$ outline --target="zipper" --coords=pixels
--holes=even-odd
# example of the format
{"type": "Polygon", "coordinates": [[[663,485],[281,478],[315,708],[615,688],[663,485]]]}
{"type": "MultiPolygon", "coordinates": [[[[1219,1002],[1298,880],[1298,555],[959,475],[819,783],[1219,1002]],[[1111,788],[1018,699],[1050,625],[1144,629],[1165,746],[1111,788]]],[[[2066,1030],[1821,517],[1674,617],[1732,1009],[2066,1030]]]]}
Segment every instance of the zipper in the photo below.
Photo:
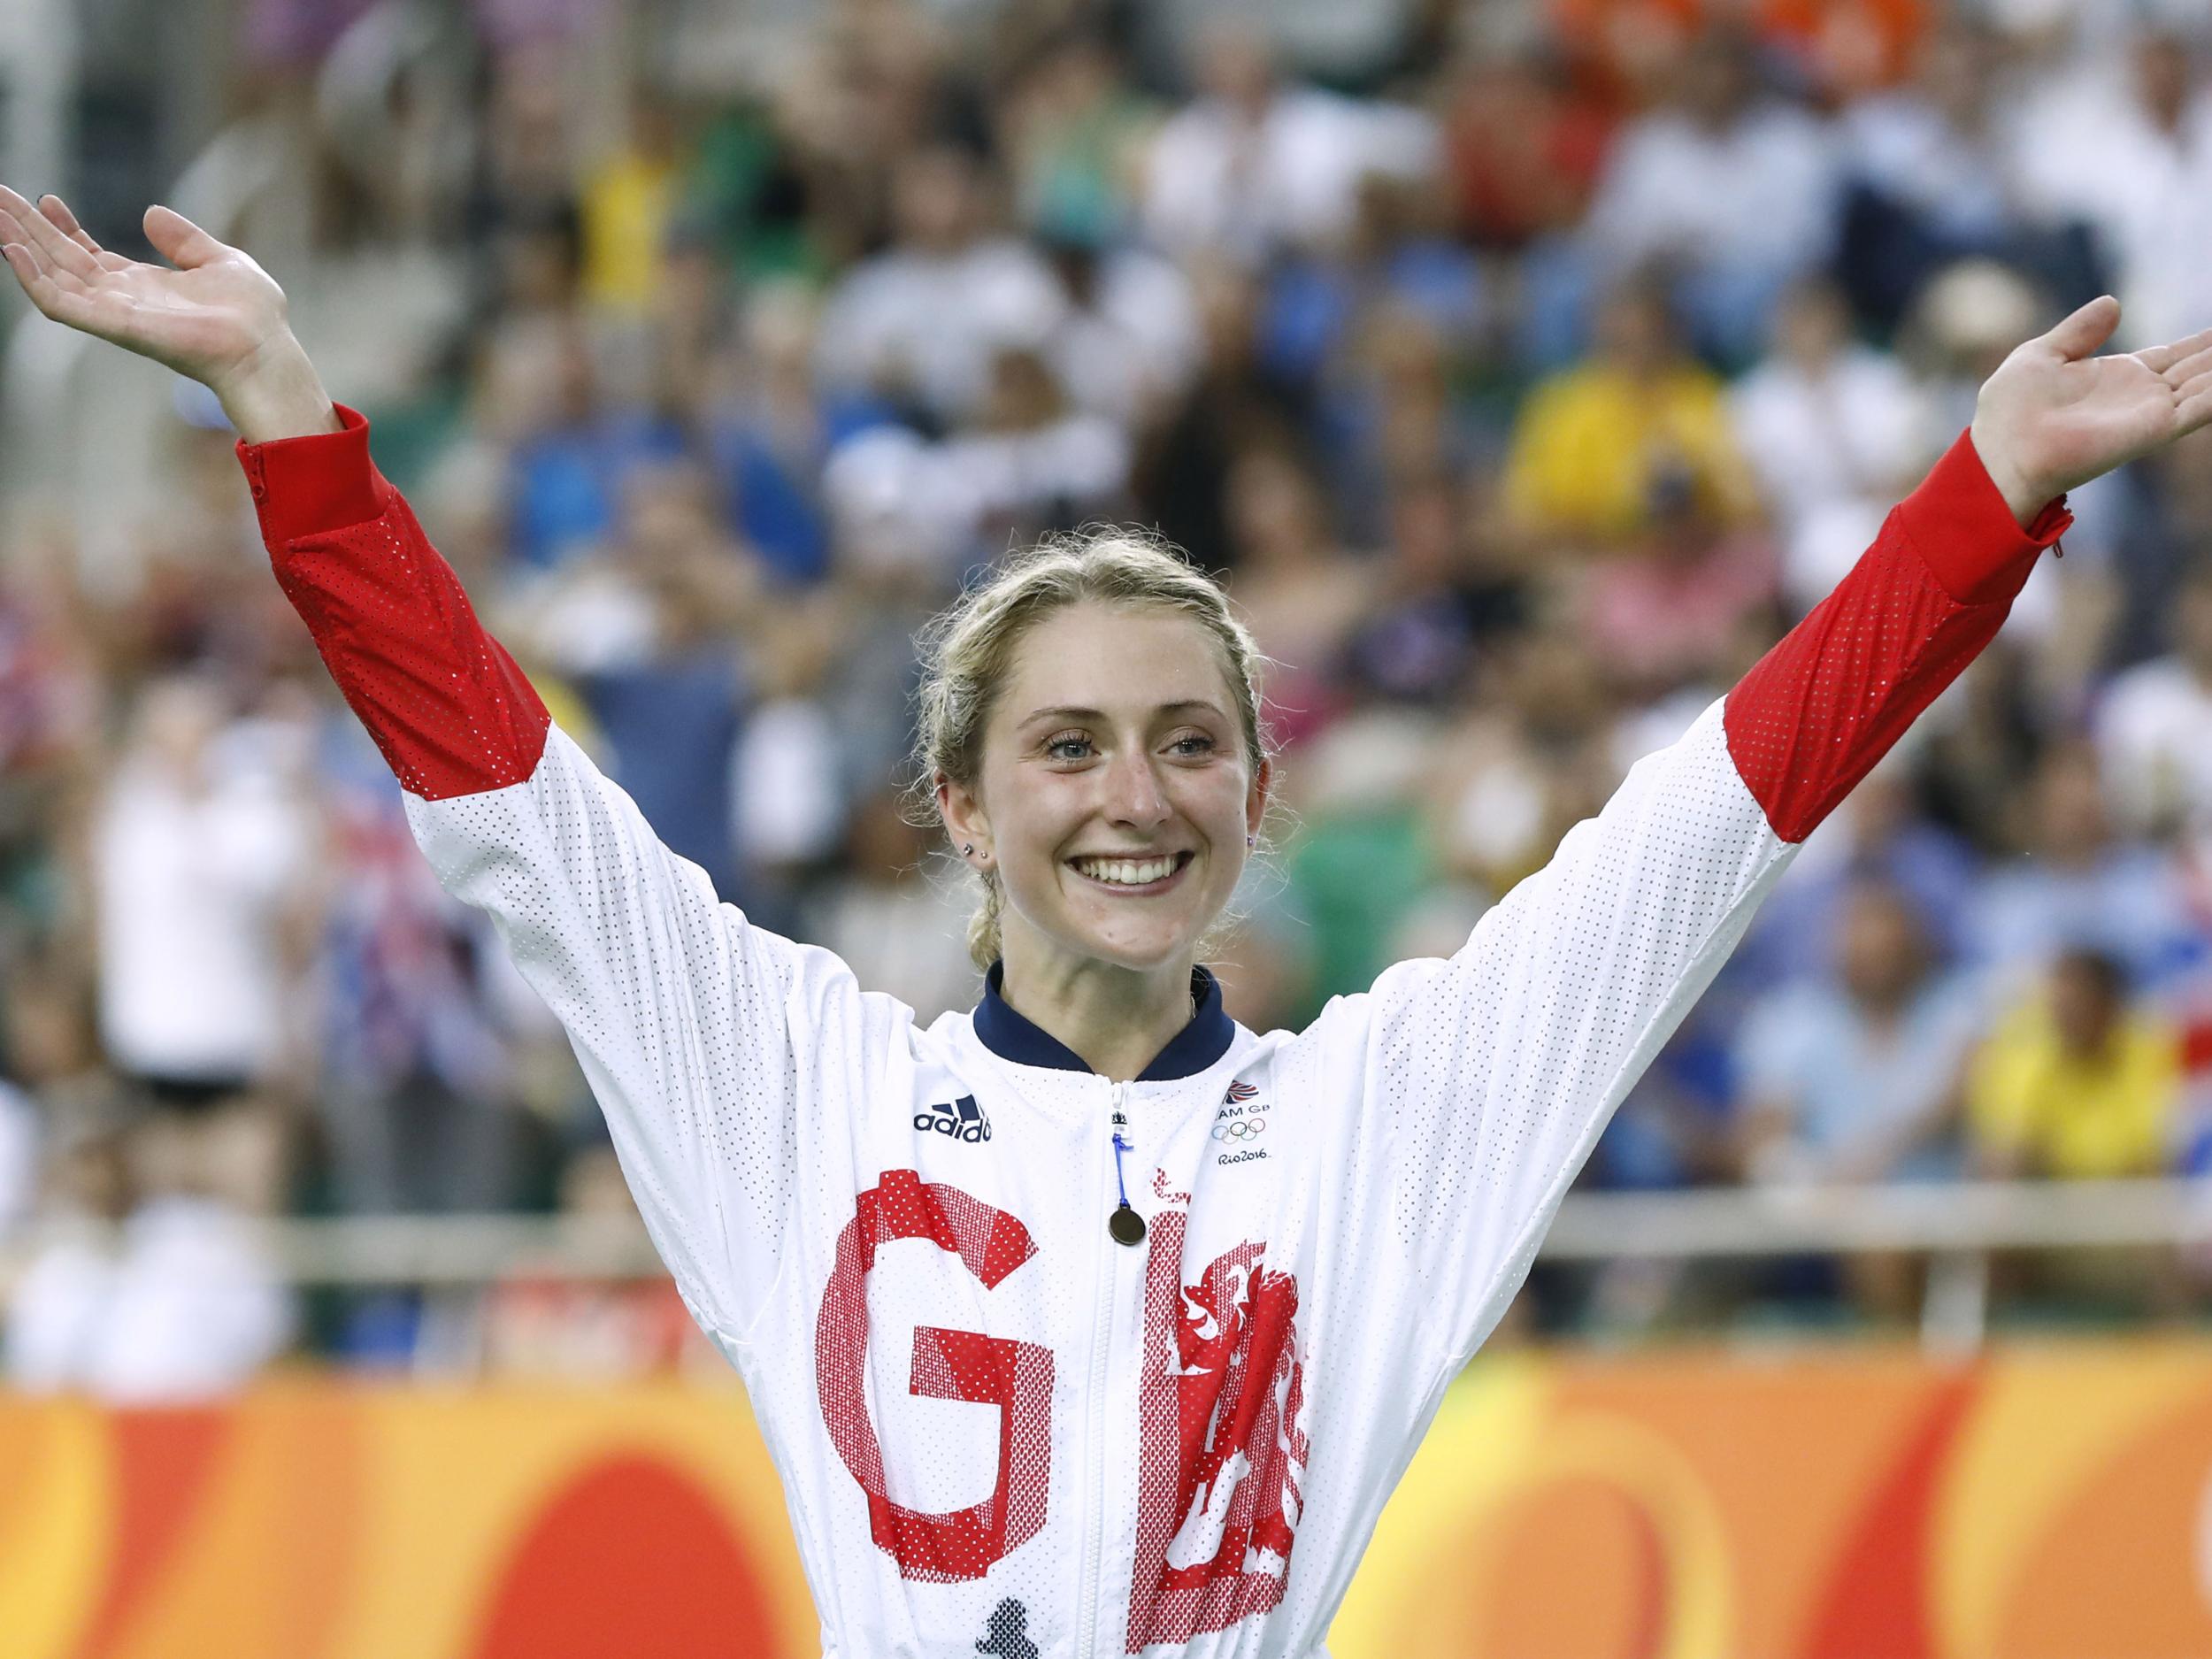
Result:
{"type": "MultiPolygon", "coordinates": [[[[1094,1248],[1100,1252],[1094,1282],[1094,1322],[1092,1363],[1086,1429],[1086,1466],[1091,1495],[1080,1594],[1078,1654],[1084,1659],[1094,1659],[1106,1502],[1107,1474],[1103,1455],[1106,1379],[1116,1279],[1113,1257],[1125,1248],[1115,1244],[1103,1225],[1090,1229],[1094,1248]]],[[[1125,1085],[1115,1082],[1110,1088],[1107,1156],[1116,1157],[1112,1143],[1120,1138],[1125,1085]]]]}

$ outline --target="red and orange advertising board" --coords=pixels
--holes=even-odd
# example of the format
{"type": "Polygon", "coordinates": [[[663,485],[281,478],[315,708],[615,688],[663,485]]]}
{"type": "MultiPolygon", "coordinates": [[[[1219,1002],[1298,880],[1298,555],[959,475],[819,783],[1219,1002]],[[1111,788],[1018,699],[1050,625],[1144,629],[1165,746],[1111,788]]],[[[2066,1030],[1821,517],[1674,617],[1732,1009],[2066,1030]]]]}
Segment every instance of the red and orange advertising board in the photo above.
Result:
{"type": "MultiPolygon", "coordinates": [[[[1452,1392],[1381,1525],[1331,1639],[1335,1659],[2088,1659],[2212,1653],[2212,1348],[2173,1344],[2016,1351],[1953,1371],[1900,1354],[1761,1361],[1706,1356],[1615,1361],[1515,1358],[1481,1363],[1452,1392]]],[[[75,1402],[0,1401],[0,1651],[16,1659],[603,1659],[616,1655],[814,1655],[817,1631],[772,1471],[740,1395],[670,1386],[603,1391],[503,1388],[446,1392],[298,1379],[210,1409],[115,1413],[75,1402]]]]}

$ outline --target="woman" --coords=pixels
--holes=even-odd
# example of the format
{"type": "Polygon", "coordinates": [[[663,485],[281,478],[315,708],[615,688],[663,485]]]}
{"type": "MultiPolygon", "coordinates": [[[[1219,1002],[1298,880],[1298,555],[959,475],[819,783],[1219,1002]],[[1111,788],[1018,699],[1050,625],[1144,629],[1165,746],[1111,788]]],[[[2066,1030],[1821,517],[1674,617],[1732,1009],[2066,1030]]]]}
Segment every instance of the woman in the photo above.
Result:
{"type": "Polygon", "coordinates": [[[931,639],[922,759],[951,841],[987,892],[972,943],[990,969],[981,1005],[917,1030],[902,1004],[861,990],[833,956],[757,930],[657,842],[634,807],[557,727],[368,457],[365,422],[329,401],[285,324],[283,296],[250,259],[159,207],[145,221],[170,271],[101,252],[58,202],[0,194],[5,258],[42,312],[205,380],[229,411],[276,574],[405,787],[413,831],[449,889],[488,910],[571,1033],[649,1228],[694,1316],[741,1371],[780,1468],[831,1653],[1316,1655],[1373,1523],[1449,1381],[1501,1314],[1606,1117],[1701,989],[1803,836],[1994,632],[2037,556],[2066,526],[2062,491],[2212,417],[2212,332],[2155,352],[2090,359],[2118,319],[2105,298],[2015,352],[1985,388],[1976,420],[1832,597],[1486,918],[1455,958],[1401,964],[1297,1033],[1238,1028],[1197,956],[1259,833],[1271,787],[1248,639],[1212,584],[1153,545],[1117,533],[1052,543],[963,601],[931,639]]]}

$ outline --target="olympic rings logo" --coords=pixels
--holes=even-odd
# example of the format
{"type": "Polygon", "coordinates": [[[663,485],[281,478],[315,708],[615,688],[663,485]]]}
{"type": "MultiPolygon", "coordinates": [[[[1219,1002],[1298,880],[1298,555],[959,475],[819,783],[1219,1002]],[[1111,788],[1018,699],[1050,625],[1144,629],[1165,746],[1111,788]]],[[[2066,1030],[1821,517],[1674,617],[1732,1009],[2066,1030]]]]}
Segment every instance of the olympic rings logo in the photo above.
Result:
{"type": "Polygon", "coordinates": [[[1268,1124],[1264,1117],[1215,1124],[1211,1131],[1212,1138],[1218,1141],[1254,1139],[1264,1133],[1268,1124]]]}

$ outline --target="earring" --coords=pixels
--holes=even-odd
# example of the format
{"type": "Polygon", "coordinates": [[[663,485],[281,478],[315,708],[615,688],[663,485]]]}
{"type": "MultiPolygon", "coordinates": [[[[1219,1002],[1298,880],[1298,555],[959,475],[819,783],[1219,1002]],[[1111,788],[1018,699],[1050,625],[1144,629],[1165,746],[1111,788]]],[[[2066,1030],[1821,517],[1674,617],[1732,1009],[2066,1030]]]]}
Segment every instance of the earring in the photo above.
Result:
{"type": "Polygon", "coordinates": [[[962,849],[964,856],[972,854],[973,850],[972,843],[964,843],[962,849]]]}
{"type": "Polygon", "coordinates": [[[1255,834],[1248,833],[1247,840],[1248,849],[1256,847],[1256,838],[1255,834]]]}

